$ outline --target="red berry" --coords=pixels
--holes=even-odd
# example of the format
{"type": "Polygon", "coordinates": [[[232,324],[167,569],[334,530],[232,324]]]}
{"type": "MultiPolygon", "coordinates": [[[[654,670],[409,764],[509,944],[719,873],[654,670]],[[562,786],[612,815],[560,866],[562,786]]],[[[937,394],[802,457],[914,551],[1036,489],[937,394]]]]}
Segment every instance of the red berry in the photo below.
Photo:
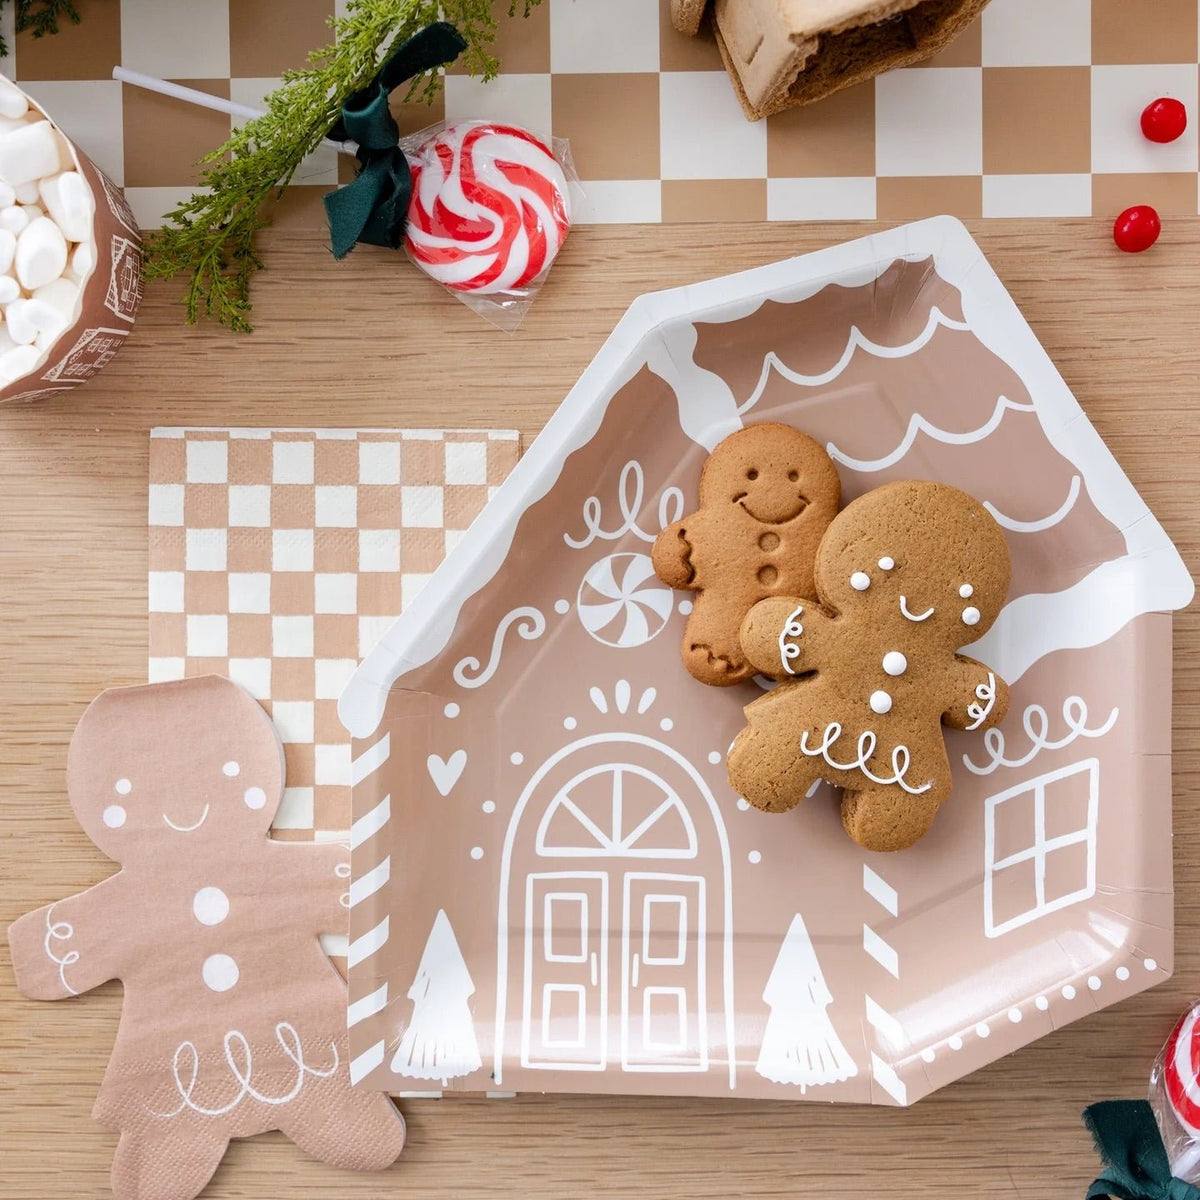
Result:
{"type": "Polygon", "coordinates": [[[1185,105],[1177,99],[1163,97],[1155,100],[1143,111],[1141,118],[1141,126],[1144,136],[1152,142],[1165,144],[1175,141],[1185,132],[1187,125],[1187,111],[1185,105]]]}
{"type": "Polygon", "coordinates": [[[1161,222],[1157,211],[1149,205],[1140,205],[1126,209],[1116,220],[1113,230],[1114,241],[1120,250],[1130,253],[1138,253],[1146,250],[1155,244],[1161,232],[1161,222]]]}

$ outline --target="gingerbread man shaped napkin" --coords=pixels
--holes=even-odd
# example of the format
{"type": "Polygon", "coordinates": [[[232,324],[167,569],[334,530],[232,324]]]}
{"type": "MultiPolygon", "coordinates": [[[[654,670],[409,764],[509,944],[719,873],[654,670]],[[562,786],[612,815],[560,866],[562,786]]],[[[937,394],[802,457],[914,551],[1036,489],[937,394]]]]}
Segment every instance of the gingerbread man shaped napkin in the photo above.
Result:
{"type": "Polygon", "coordinates": [[[120,1133],[111,1173],[117,1200],[191,1200],[211,1178],[230,1140],[277,1128],[319,1159],[351,1169],[383,1169],[402,1149],[405,1125],[386,1095],[351,1090],[347,1064],[345,987],[320,947],[318,935],[346,929],[348,851],[339,845],[274,842],[267,834],[284,785],[282,746],[266,713],[250,695],[225,678],[212,676],[105,691],[87,709],[71,741],[67,771],[70,801],[84,830],[122,869],[92,888],[19,918],[8,931],[18,986],[30,998],[52,1000],[77,995],[116,977],[124,984],[124,1004],[116,1042],[92,1115],[120,1133]]]}

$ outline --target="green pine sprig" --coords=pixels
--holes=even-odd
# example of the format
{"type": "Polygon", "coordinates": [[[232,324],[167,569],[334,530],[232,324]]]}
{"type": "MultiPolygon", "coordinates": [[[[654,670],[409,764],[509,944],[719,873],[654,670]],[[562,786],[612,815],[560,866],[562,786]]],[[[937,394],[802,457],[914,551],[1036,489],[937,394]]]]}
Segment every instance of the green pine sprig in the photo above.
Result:
{"type": "MultiPolygon", "coordinates": [[[[302,160],[320,144],[340,114],[343,103],[371,80],[386,53],[434,21],[445,20],[455,25],[468,44],[459,60],[473,75],[493,78],[499,66],[488,50],[497,29],[490,0],[351,0],[346,16],[329,21],[336,41],[310,55],[310,67],[285,73],[283,86],[267,97],[265,114],[241,126],[228,141],[205,156],[199,190],[167,215],[165,228],[149,238],[146,271],[149,278],[189,277],[184,299],[188,324],[203,315],[237,331],[250,331],[250,279],[264,264],[255,247],[256,233],[268,223],[263,207],[283,193],[302,160]]],[[[440,74],[430,73],[414,81],[407,98],[431,102],[441,84],[440,74]]],[[[525,15],[540,0],[524,0],[525,15]]]]}
{"type": "MultiPolygon", "coordinates": [[[[81,18],[73,0],[15,0],[15,29],[17,33],[29,31],[35,38],[59,32],[59,20],[66,19],[78,24],[81,18]]],[[[0,36],[0,57],[7,57],[11,50],[5,40],[0,36]]],[[[0,0],[0,11],[8,1],[0,0]]]]}

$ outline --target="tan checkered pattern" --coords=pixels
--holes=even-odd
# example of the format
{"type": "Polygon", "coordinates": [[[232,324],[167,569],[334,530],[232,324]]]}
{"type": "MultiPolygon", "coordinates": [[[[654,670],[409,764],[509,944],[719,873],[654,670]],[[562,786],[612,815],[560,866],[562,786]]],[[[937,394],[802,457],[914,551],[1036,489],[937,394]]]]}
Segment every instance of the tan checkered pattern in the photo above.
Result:
{"type": "Polygon", "coordinates": [[[338,695],[354,668],[426,580],[515,464],[520,450],[516,432],[188,430],[159,428],[152,433],[150,461],[150,680],[213,672],[227,675],[249,689],[269,710],[284,742],[288,784],[275,827],[296,838],[348,828],[350,744],[336,712],[338,695]]]}
{"type": "MultiPolygon", "coordinates": [[[[1166,214],[1197,213],[1197,124],[1174,146],[1150,146],[1139,133],[1138,114],[1156,95],[1175,95],[1197,114],[1197,0],[993,0],[979,23],[931,63],[885,76],[807,109],[793,110],[752,125],[742,117],[710,34],[689,39],[670,28],[668,0],[546,0],[528,21],[501,19],[501,78],[486,86],[453,71],[435,108],[400,114],[406,130],[446,117],[497,117],[569,138],[588,196],[581,220],[597,222],[859,218],[908,219],[946,210],[962,217],[1107,215],[1132,202],[1156,203],[1166,214]]],[[[4,63],[117,182],[122,183],[139,218],[149,226],[192,188],[195,158],[228,136],[229,119],[111,82],[114,63],[168,77],[252,104],[323,41],[336,0],[78,0],[85,21],[50,39],[20,38],[14,59],[4,63]]],[[[352,171],[352,163],[320,150],[299,172],[309,196],[297,200],[317,222],[319,192],[352,171]]]]}

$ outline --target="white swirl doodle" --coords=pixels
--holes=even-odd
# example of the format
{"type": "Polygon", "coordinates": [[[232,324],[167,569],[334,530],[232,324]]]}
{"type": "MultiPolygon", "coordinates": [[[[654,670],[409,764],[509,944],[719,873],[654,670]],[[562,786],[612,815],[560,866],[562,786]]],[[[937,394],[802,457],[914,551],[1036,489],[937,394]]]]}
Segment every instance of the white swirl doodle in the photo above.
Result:
{"type": "Polygon", "coordinates": [[[800,637],[803,633],[803,627],[798,618],[803,614],[803,605],[798,605],[788,616],[780,633],[778,639],[782,669],[789,675],[796,675],[790,663],[799,658],[801,651],[800,645],[789,645],[786,639],[800,637]]]}
{"type": "Polygon", "coordinates": [[[1074,695],[1063,700],[1062,715],[1068,731],[1065,736],[1057,740],[1049,737],[1049,718],[1045,708],[1038,704],[1031,704],[1025,710],[1022,720],[1024,731],[1030,742],[1030,750],[1020,758],[1005,758],[1006,741],[1003,732],[999,728],[988,730],[984,736],[984,746],[990,758],[988,763],[980,765],[964,754],[962,763],[973,773],[981,776],[990,774],[1000,767],[1019,768],[1029,763],[1043,750],[1058,750],[1072,743],[1080,737],[1094,739],[1104,736],[1114,726],[1120,711],[1114,707],[1105,722],[1097,728],[1088,728],[1086,724],[1089,715],[1087,705],[1081,697],[1074,695]]]}
{"type": "Polygon", "coordinates": [[[858,770],[868,779],[881,786],[897,784],[910,795],[919,795],[932,788],[932,780],[918,787],[914,787],[904,778],[911,764],[909,750],[903,744],[894,748],[891,755],[892,778],[875,775],[867,765],[877,746],[877,738],[873,731],[867,730],[860,734],[857,744],[857,758],[848,762],[839,762],[832,757],[830,750],[842,734],[842,725],[832,721],[826,728],[820,745],[813,747],[808,746],[808,730],[803,731],[800,747],[803,754],[810,757],[822,757],[827,764],[836,769],[844,771],[858,770]]]}
{"type": "Polygon", "coordinates": [[[300,1036],[292,1024],[281,1022],[275,1026],[275,1036],[284,1054],[296,1067],[296,1079],[291,1089],[281,1096],[269,1096],[257,1090],[252,1083],[253,1064],[250,1044],[241,1032],[235,1030],[226,1033],[223,1040],[225,1062],[238,1085],[237,1094],[226,1104],[217,1108],[205,1107],[192,1099],[199,1075],[199,1053],[194,1043],[185,1040],[176,1048],[172,1063],[172,1075],[181,1100],[179,1107],[170,1112],[153,1112],[154,1116],[167,1119],[177,1116],[186,1109],[203,1116],[216,1117],[229,1113],[248,1097],[266,1105],[277,1106],[289,1103],[299,1095],[306,1076],[322,1079],[329,1078],[338,1070],[340,1061],[336,1044],[330,1043],[333,1058],[332,1065],[324,1069],[316,1068],[305,1062],[300,1036]],[[185,1083],[181,1069],[185,1061],[188,1077],[185,1083]]]}
{"type": "Polygon", "coordinates": [[[57,966],[60,981],[65,991],[71,995],[76,995],[80,993],[68,983],[65,976],[65,969],[80,961],[80,952],[70,948],[60,959],[51,948],[52,941],[69,941],[74,935],[74,927],[67,921],[52,921],[52,914],[55,906],[51,905],[46,912],[46,932],[44,938],[44,949],[47,956],[57,966]]]}
{"type": "Polygon", "coordinates": [[[505,634],[515,624],[519,636],[526,641],[536,640],[544,633],[546,626],[545,618],[537,608],[526,606],[513,609],[502,618],[495,631],[488,661],[482,669],[479,659],[473,656],[466,656],[458,662],[453,671],[453,677],[460,686],[471,689],[481,687],[492,678],[499,666],[505,634]]]}
{"type": "MultiPolygon", "coordinates": [[[[624,465],[618,482],[617,499],[622,520],[620,525],[611,531],[601,528],[602,506],[600,498],[594,495],[586,498],[581,515],[587,532],[583,538],[575,539],[569,534],[563,534],[565,544],[574,549],[584,549],[598,539],[614,541],[630,533],[647,543],[653,543],[657,535],[642,530],[636,521],[643,504],[645,488],[643,471],[639,461],[631,460],[624,465]]],[[[659,499],[658,519],[661,530],[681,518],[684,507],[684,498],[681,489],[668,486],[659,499]]]]}
{"type": "Polygon", "coordinates": [[[991,712],[995,704],[997,691],[994,673],[988,671],[988,683],[980,683],[975,689],[976,702],[969,703],[966,710],[968,716],[973,719],[972,723],[965,727],[968,732],[979,728],[991,712]]]}

